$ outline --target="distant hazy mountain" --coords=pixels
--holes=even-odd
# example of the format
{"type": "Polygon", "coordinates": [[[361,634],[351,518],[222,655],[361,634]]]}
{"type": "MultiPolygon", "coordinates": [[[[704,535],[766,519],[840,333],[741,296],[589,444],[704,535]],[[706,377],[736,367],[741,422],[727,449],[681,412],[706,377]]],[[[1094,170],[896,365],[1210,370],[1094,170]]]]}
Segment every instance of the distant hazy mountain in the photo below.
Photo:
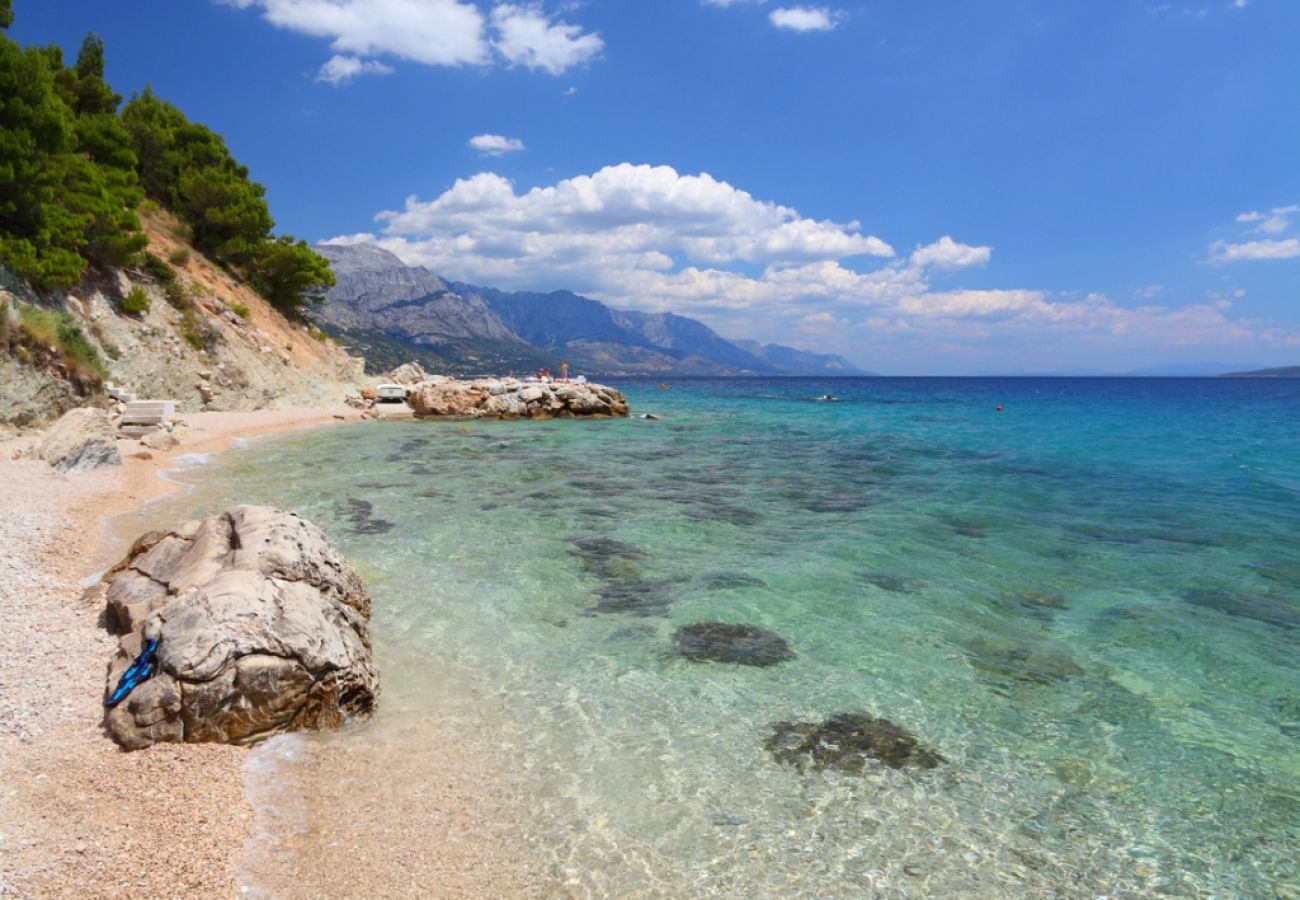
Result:
{"type": "Polygon", "coordinates": [[[563,358],[575,372],[682,375],[867,375],[839,356],[822,355],[774,345],[728,341],[698,321],[670,313],[655,314],[617,309],[568,291],[545,293],[505,291],[461,283],[447,283],[425,268],[405,266],[396,255],[370,244],[321,245],[316,248],[331,260],[337,281],[324,303],[310,313],[323,327],[366,356],[373,371],[384,369],[410,346],[411,355],[435,367],[469,371],[528,371],[543,365],[555,369],[563,358]]]}
{"type": "Polygon", "coordinates": [[[1168,364],[1140,369],[1126,373],[1127,375],[1149,377],[1206,377],[1222,375],[1244,367],[1240,364],[1236,364],[1217,362],[1193,362],[1168,364]]]}
{"type": "Polygon", "coordinates": [[[1221,377],[1234,378],[1300,378],[1300,366],[1268,368],[1242,372],[1232,372],[1226,373],[1221,377]]]}
{"type": "Polygon", "coordinates": [[[776,344],[761,345],[753,341],[734,341],[736,345],[758,357],[783,374],[856,375],[878,375],[878,373],[857,368],[839,355],[819,354],[800,350],[776,344]]]}

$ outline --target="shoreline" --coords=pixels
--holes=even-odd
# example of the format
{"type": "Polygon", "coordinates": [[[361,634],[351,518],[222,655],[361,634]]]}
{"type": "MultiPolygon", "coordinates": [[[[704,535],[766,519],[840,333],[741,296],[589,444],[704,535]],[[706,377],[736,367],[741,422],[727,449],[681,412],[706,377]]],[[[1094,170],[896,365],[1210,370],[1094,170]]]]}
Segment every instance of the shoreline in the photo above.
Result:
{"type": "Polygon", "coordinates": [[[99,624],[101,610],[82,602],[83,583],[115,564],[132,536],[120,533],[116,524],[157,499],[184,489],[184,484],[164,477],[186,455],[223,453],[245,439],[361,419],[357,409],[317,408],[188,414],[189,435],[171,451],[151,451],[132,439],[117,441],[124,465],[73,475],[61,475],[41,460],[10,460],[8,450],[20,442],[0,443],[0,606],[7,623],[0,631],[0,896],[238,896],[237,861],[253,831],[253,815],[243,792],[244,748],[211,744],[165,744],[137,753],[123,753],[102,731],[101,689],[114,641],[99,624]]]}

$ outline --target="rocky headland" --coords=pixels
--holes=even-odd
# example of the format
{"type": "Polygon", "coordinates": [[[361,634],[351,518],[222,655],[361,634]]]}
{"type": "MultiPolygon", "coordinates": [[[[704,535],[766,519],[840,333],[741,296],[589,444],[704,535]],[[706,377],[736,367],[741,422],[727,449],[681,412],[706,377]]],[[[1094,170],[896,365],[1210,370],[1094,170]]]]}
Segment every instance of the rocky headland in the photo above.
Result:
{"type": "Polygon", "coordinates": [[[411,387],[409,401],[417,418],[448,416],[476,418],[528,418],[625,417],[630,414],[629,403],[620,391],[603,385],[571,382],[551,383],[529,382],[511,378],[462,381],[445,378],[431,378],[411,387]]]}

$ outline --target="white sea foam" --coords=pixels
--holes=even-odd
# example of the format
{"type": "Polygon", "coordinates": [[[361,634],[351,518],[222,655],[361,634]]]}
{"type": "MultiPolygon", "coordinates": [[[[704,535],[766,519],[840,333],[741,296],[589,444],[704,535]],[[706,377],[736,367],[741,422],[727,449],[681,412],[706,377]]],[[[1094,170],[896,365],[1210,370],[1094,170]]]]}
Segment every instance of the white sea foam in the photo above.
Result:
{"type": "Polygon", "coordinates": [[[306,806],[301,792],[293,788],[289,770],[302,762],[305,740],[301,734],[284,734],[272,738],[250,751],[243,765],[244,795],[254,813],[254,829],[236,866],[236,873],[241,895],[251,897],[270,897],[270,892],[255,881],[254,872],[264,871],[262,860],[277,855],[286,843],[304,832],[307,826],[306,806]]]}

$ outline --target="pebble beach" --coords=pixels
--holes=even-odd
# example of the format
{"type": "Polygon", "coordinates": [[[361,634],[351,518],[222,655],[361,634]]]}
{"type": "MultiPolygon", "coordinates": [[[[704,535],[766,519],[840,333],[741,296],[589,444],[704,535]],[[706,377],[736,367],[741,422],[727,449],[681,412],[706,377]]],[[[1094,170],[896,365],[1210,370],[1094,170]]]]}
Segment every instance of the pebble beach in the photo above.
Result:
{"type": "Polygon", "coordinates": [[[100,625],[101,610],[82,601],[83,583],[114,563],[134,536],[115,532],[113,519],[179,487],[163,477],[182,455],[221,452],[241,439],[357,418],[356,410],[309,409],[188,415],[189,438],[170,452],[145,451],[136,441],[118,441],[123,466],[64,476],[37,459],[9,459],[16,444],[0,446],[0,603],[6,627],[0,630],[0,897],[237,896],[236,860],[254,825],[243,793],[244,749],[214,745],[161,745],[139,753],[122,753],[101,729],[104,674],[114,643],[100,625]]]}

